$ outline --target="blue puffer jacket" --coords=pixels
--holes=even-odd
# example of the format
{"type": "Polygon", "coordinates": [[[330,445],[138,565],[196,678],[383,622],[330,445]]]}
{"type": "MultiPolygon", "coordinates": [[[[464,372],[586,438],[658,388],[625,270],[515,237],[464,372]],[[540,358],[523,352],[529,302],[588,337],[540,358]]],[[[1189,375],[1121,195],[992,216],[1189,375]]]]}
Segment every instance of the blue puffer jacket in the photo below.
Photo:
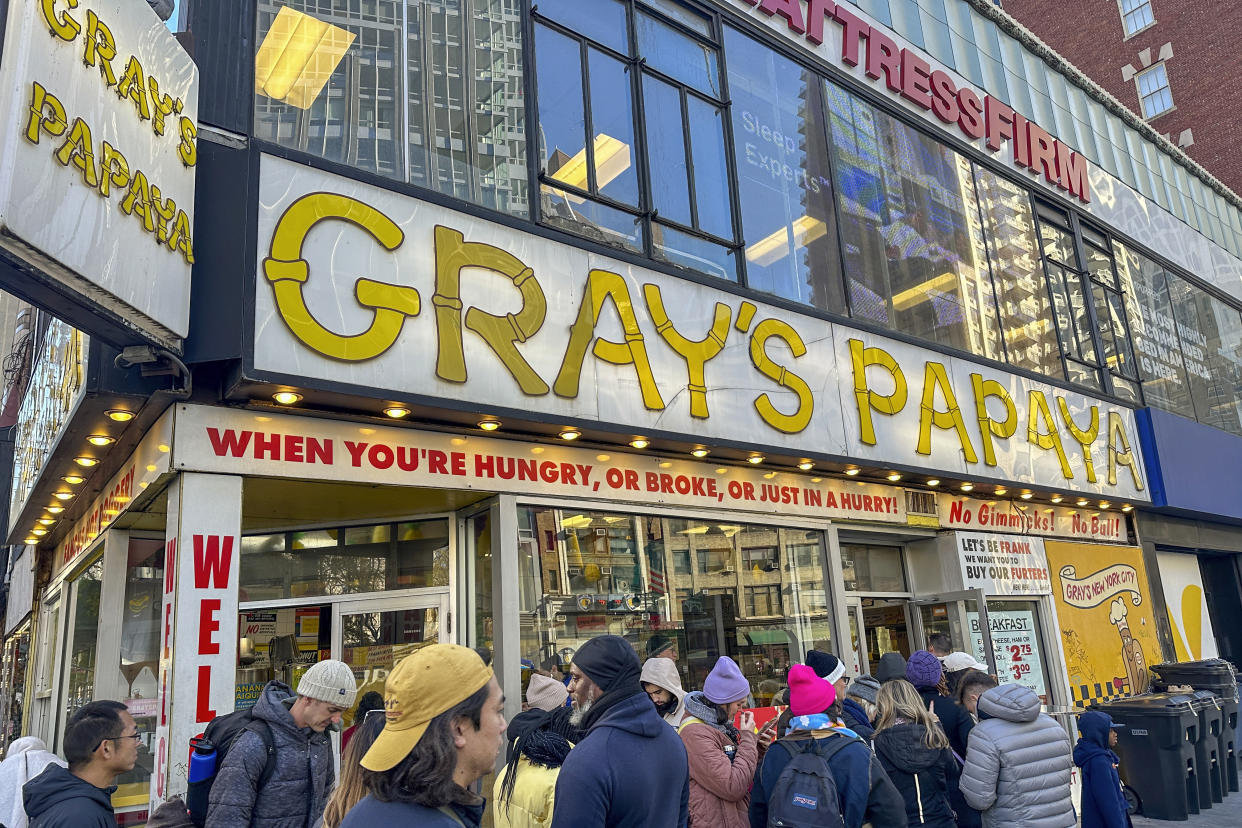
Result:
{"type": "Polygon", "coordinates": [[[1101,711],[1088,711],[1078,716],[1078,728],[1081,736],[1074,751],[1074,762],[1082,771],[1081,828],[1129,828],[1132,824],[1121,788],[1120,778],[1116,766],[1120,759],[1108,746],[1108,736],[1112,723],[1111,717],[1101,711]]]}
{"type": "Polygon", "coordinates": [[[261,735],[252,731],[244,732],[229,749],[210,791],[206,828],[311,828],[319,823],[335,781],[331,744],[327,734],[297,726],[288,707],[296,696],[287,685],[274,681],[266,684],[252,714],[270,726],[275,750],[276,764],[267,786],[259,792],[256,786],[268,759],[261,735]]]}
{"type": "Polygon", "coordinates": [[[555,808],[551,828],[685,828],[688,819],[689,777],[686,750],[680,737],[657,713],[646,693],[641,692],[619,702],[594,723],[581,743],[572,749],[561,768],[555,788],[555,808]]]}
{"type": "Polygon", "coordinates": [[[340,828],[372,828],[376,826],[388,826],[392,828],[403,826],[416,826],[422,828],[479,828],[485,807],[481,804],[476,806],[452,805],[438,810],[410,802],[382,802],[368,795],[353,807],[342,822],[340,828]],[[448,809],[455,813],[457,818],[449,813],[448,809]]]}

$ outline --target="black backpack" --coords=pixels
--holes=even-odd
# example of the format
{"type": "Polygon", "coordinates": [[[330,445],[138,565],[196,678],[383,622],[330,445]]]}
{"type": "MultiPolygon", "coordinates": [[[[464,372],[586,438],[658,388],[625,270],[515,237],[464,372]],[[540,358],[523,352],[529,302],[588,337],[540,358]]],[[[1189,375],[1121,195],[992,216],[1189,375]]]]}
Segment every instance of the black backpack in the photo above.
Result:
{"type": "Polygon", "coordinates": [[[246,731],[254,732],[261,738],[266,750],[266,762],[255,789],[260,790],[266,786],[274,772],[276,763],[274,744],[270,724],[253,716],[251,708],[217,717],[209,723],[202,737],[191,740],[191,748],[201,752],[204,748],[215,751],[215,769],[208,777],[188,784],[186,803],[192,821],[197,828],[203,828],[206,820],[211,788],[221,769],[230,748],[246,731]]]}
{"type": "Polygon", "coordinates": [[[844,825],[836,783],[828,762],[833,755],[852,744],[862,744],[861,739],[835,736],[822,754],[816,750],[816,740],[808,738],[789,738],[778,741],[791,753],[791,758],[775,782],[768,798],[767,828],[836,828],[844,825]]]}

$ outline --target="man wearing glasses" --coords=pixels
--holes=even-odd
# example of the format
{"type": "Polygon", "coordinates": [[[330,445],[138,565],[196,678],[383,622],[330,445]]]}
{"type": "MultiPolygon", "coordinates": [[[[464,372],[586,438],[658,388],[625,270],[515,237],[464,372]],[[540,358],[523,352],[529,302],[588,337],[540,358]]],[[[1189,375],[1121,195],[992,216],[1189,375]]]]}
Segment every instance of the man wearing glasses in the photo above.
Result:
{"type": "Polygon", "coordinates": [[[116,822],[111,803],[115,777],[131,770],[135,766],[142,737],[125,705],[115,701],[95,701],[80,707],[68,720],[63,746],[68,769],[53,764],[24,786],[23,795],[30,828],[115,828],[116,822]]]}

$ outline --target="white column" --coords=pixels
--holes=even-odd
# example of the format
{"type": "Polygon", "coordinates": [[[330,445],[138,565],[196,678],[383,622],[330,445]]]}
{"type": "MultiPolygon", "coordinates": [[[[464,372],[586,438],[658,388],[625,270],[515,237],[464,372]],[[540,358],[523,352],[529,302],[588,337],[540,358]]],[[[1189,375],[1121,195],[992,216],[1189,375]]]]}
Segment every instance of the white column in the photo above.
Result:
{"type": "Polygon", "coordinates": [[[161,714],[156,733],[156,765],[152,778],[151,799],[156,803],[186,791],[190,738],[202,732],[211,719],[233,711],[237,654],[238,588],[243,477],[183,472],[169,488],[168,499],[160,662],[160,696],[161,714]]]}
{"type": "Polygon", "coordinates": [[[124,604],[128,558],[129,532],[125,530],[107,530],[104,539],[103,569],[96,649],[96,661],[94,698],[125,701],[128,685],[120,669],[120,655],[121,635],[125,609],[124,604]]]}

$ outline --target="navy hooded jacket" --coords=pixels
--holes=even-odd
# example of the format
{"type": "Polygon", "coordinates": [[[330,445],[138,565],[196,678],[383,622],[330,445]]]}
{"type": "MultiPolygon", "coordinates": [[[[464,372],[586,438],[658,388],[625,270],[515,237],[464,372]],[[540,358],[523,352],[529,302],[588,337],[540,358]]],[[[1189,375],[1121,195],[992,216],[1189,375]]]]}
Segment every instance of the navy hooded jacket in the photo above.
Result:
{"type": "Polygon", "coordinates": [[[843,719],[846,726],[865,740],[869,741],[874,737],[875,729],[868,717],[864,708],[851,698],[844,698],[842,702],[843,719]]]}
{"type": "Polygon", "coordinates": [[[31,828],[115,828],[116,822],[111,802],[111,795],[115,788],[101,789],[74,775],[67,768],[52,763],[42,773],[26,783],[23,789],[23,801],[31,828]]]}
{"type": "Polygon", "coordinates": [[[685,828],[688,819],[689,775],[685,746],[675,730],[661,718],[646,693],[640,692],[618,702],[595,722],[581,742],[572,749],[561,768],[556,784],[554,813],[551,828],[685,828]]]}
{"type": "Polygon", "coordinates": [[[1074,763],[1082,769],[1081,828],[1130,828],[1131,822],[1116,766],[1120,759],[1108,746],[1109,733],[1112,725],[1111,717],[1100,711],[1087,711],[1078,717],[1078,726],[1081,736],[1074,750],[1074,763]]]}

